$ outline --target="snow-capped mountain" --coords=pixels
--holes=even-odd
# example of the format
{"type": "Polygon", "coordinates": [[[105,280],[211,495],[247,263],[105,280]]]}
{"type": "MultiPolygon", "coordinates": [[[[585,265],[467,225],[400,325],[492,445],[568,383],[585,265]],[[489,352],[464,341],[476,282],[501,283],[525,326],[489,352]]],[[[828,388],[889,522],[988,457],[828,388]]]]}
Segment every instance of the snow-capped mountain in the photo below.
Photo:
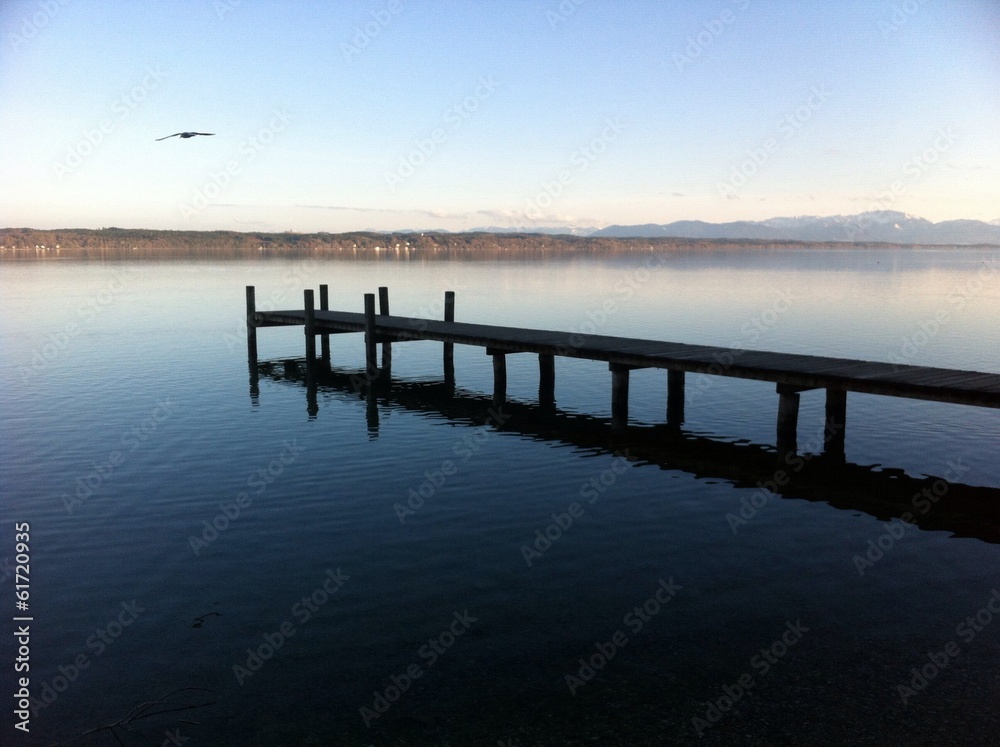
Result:
{"type": "Polygon", "coordinates": [[[778,217],[760,221],[741,221],[725,223],[711,223],[700,221],[678,221],[667,224],[652,224],[628,226],[614,225],[595,232],[593,236],[622,237],[668,237],[706,239],[750,239],[837,242],[887,242],[913,244],[1000,244],[1000,222],[989,223],[973,220],[953,220],[936,223],[898,211],[882,210],[850,215],[778,217]]]}

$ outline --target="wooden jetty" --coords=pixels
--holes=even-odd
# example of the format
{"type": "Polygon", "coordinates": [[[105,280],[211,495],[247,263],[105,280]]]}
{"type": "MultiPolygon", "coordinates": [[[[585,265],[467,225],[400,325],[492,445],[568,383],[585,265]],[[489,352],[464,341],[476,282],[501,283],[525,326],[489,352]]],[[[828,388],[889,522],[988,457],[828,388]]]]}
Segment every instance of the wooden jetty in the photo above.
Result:
{"type": "Polygon", "coordinates": [[[774,382],[778,396],[777,445],[779,453],[795,452],[800,391],[826,389],[826,452],[843,456],[848,391],[995,408],[1000,408],[1000,374],[815,356],[729,348],[620,337],[458,322],[454,321],[454,292],[445,292],[445,320],[390,316],[387,288],[379,288],[379,310],[376,314],[376,294],[364,294],[364,312],[329,311],[327,285],[319,286],[320,307],[316,309],[313,290],[305,289],[303,310],[256,311],[254,286],[246,286],[248,356],[256,364],[256,330],[262,327],[300,325],[304,327],[307,361],[316,361],[316,336],[321,336],[322,358],[329,361],[329,334],[365,333],[366,381],[374,384],[380,375],[376,346],[382,344],[382,370],[391,367],[391,342],[432,340],[444,343],[444,381],[454,382],[453,344],[481,346],[493,359],[495,403],[502,403],[506,397],[506,354],[536,353],[539,363],[539,399],[542,403],[554,401],[555,357],[583,358],[608,363],[611,375],[612,423],[621,429],[627,425],[629,372],[637,368],[657,368],[667,370],[667,424],[679,425],[684,419],[685,374],[689,372],[774,382]]]}

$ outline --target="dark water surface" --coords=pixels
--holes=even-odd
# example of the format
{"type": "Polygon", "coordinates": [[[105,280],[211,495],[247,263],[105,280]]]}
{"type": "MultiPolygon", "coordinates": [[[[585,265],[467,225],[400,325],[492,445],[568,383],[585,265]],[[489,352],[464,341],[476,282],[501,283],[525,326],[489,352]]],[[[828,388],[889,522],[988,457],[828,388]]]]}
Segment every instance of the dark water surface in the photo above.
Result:
{"type": "MultiPolygon", "coordinates": [[[[683,433],[664,429],[665,373],[633,372],[629,433],[610,433],[610,376],[604,363],[557,359],[555,414],[539,410],[536,357],[508,356],[508,407],[491,412],[492,366],[482,348],[457,347],[455,393],[441,386],[441,345],[422,341],[393,346],[393,386],[370,404],[349,385],[365,356],[360,335],[333,336],[333,372],[306,388],[301,328],[259,330],[259,393],[251,397],[244,333],[244,285],[256,284],[259,308],[300,308],[302,287],[329,283],[332,308],[362,310],[362,294],[387,284],[394,314],[440,317],[443,291],[456,290],[458,320],[930,365],[1000,373],[1000,251],[943,250],[722,252],[528,264],[429,262],[4,263],[1,270],[0,505],[5,615],[13,609],[14,522],[30,523],[30,694],[40,701],[25,738],[5,708],[3,744],[161,744],[179,734],[191,745],[928,744],[996,744],[1000,695],[1000,411],[850,394],[845,466],[829,465],[821,455],[823,392],[803,392],[798,439],[805,465],[780,495],[758,487],[775,474],[773,384],[690,375],[683,433]],[[920,526],[899,520],[908,508],[920,526]]],[[[12,702],[15,648],[4,644],[3,695],[12,702]]]]}

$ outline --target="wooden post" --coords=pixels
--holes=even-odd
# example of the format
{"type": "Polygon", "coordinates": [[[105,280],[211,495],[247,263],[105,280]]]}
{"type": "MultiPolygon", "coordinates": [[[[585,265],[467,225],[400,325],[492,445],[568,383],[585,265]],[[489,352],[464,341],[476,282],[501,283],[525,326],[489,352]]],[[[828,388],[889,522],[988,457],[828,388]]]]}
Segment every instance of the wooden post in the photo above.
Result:
{"type": "Polygon", "coordinates": [[[667,424],[673,426],[680,426],[684,421],[685,391],[685,371],[669,369],[667,379],[667,424]]]}
{"type": "Polygon", "coordinates": [[[553,354],[538,354],[540,380],[539,378],[539,403],[543,406],[550,406],[554,404],[555,400],[554,394],[555,378],[555,358],[553,354]]]}
{"type": "Polygon", "coordinates": [[[251,406],[259,406],[259,374],[257,364],[258,354],[257,350],[255,296],[255,287],[249,284],[246,288],[247,354],[251,402],[251,406]]]}
{"type": "Polygon", "coordinates": [[[846,412],[847,394],[846,390],[827,388],[826,393],[826,418],[824,434],[824,453],[838,461],[845,461],[846,457],[845,451],[846,431],[846,412]]]}
{"type": "Polygon", "coordinates": [[[306,355],[307,363],[312,364],[316,357],[315,320],[314,297],[314,291],[307,288],[304,293],[305,323],[306,355]]]}
{"type": "MultiPolygon", "coordinates": [[[[379,315],[389,316],[389,305],[388,288],[384,286],[378,287],[379,305],[379,315]]],[[[391,362],[392,356],[391,347],[391,343],[387,341],[383,341],[381,345],[382,353],[382,367],[387,373],[391,368],[391,362]]]]}
{"type": "MultiPolygon", "coordinates": [[[[443,343],[443,362],[445,383],[450,386],[453,386],[455,381],[454,364],[454,343],[443,343]]],[[[455,316],[455,293],[452,291],[446,291],[444,301],[444,322],[454,322],[455,316]]]]}
{"type": "Polygon", "coordinates": [[[503,405],[506,401],[506,386],[507,382],[506,371],[506,353],[491,348],[487,348],[487,353],[492,356],[494,376],[494,387],[493,400],[494,406],[503,405]]]}
{"type": "Polygon", "coordinates": [[[247,329],[248,359],[253,361],[256,365],[257,357],[257,347],[256,326],[255,313],[256,315],[255,302],[255,287],[249,284],[246,288],[246,315],[247,329]]]}
{"type": "MultiPolygon", "coordinates": [[[[321,336],[321,358],[328,365],[331,359],[330,348],[330,335],[324,332],[321,336]]],[[[328,285],[322,283],[319,287],[319,298],[320,310],[325,311],[329,311],[329,304],[328,285]]]]}
{"type": "Polygon", "coordinates": [[[365,293],[364,298],[365,332],[366,370],[369,381],[374,381],[378,373],[376,358],[376,332],[375,309],[375,295],[371,293],[365,293]]]}
{"type": "Polygon", "coordinates": [[[612,363],[609,366],[612,376],[612,427],[617,430],[627,427],[628,416],[629,366],[612,363]]]}
{"type": "Polygon", "coordinates": [[[777,422],[777,449],[780,458],[788,454],[797,452],[797,423],[800,397],[798,389],[786,385],[778,384],[775,389],[779,395],[779,400],[777,422]]]}

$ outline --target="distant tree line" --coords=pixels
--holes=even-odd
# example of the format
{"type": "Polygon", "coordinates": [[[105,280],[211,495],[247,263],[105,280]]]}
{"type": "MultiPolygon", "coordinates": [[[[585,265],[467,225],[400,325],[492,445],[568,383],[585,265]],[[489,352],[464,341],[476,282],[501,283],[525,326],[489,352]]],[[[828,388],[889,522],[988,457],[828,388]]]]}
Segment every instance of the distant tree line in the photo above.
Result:
{"type": "MultiPolygon", "coordinates": [[[[761,248],[808,248],[845,247],[841,242],[822,243],[762,240],[583,237],[543,234],[403,232],[399,233],[352,232],[348,233],[278,233],[215,231],[170,231],[109,227],[100,229],[60,229],[0,228],[0,259],[170,259],[281,258],[378,259],[397,260],[514,259],[518,260],[640,254],[656,251],[761,248]]],[[[864,244],[868,246],[899,247],[895,244],[864,244]]]]}

